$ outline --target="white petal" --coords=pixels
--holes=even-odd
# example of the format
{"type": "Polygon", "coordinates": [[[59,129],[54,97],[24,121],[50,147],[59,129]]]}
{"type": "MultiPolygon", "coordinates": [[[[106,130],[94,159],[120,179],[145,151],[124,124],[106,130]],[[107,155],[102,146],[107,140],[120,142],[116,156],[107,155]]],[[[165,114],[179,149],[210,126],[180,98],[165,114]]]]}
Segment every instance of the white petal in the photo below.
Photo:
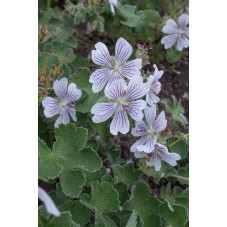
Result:
{"type": "Polygon", "coordinates": [[[142,152],[136,151],[134,154],[135,157],[138,158],[142,158],[146,156],[147,154],[144,152],[142,152]]]}
{"type": "Polygon", "coordinates": [[[72,83],[71,82],[68,88],[66,99],[68,103],[76,101],[80,99],[82,95],[82,93],[80,89],[77,89],[77,88],[76,84],[72,83]]]}
{"type": "Polygon", "coordinates": [[[149,128],[152,128],[154,121],[154,120],[156,116],[156,106],[154,105],[150,106],[152,107],[147,107],[144,111],[147,123],[149,128]]]}
{"type": "Polygon", "coordinates": [[[122,79],[118,79],[114,80],[111,84],[111,85],[108,86],[108,89],[105,89],[105,96],[110,99],[115,101],[119,99],[118,98],[122,96],[126,88],[126,84],[124,80],[122,79]]]}
{"type": "Polygon", "coordinates": [[[117,107],[117,104],[113,103],[98,103],[94,105],[91,110],[91,113],[95,115],[93,117],[92,119],[94,123],[98,123],[103,122],[110,118],[113,114],[117,107]]]}
{"type": "Polygon", "coordinates": [[[131,147],[130,150],[130,152],[137,152],[138,151],[137,148],[139,145],[144,145],[149,138],[150,137],[146,136],[144,137],[143,137],[135,142],[131,147]]]}
{"type": "Polygon", "coordinates": [[[126,92],[125,97],[127,100],[135,100],[143,97],[148,92],[149,88],[148,84],[143,83],[143,78],[140,76],[136,76],[138,77],[133,77],[130,81],[127,88],[126,92]]]}
{"type": "Polygon", "coordinates": [[[65,126],[68,122],[69,124],[69,117],[67,111],[64,109],[62,109],[62,110],[59,117],[58,118],[55,123],[54,127],[56,128],[60,125],[58,124],[65,124],[65,126]]]}
{"type": "Polygon", "coordinates": [[[126,113],[120,105],[117,110],[115,115],[111,123],[110,127],[110,131],[113,135],[117,135],[119,131],[120,132],[123,134],[125,134],[130,131],[129,130],[130,125],[127,114],[126,113]]]}
{"type": "Polygon", "coordinates": [[[140,76],[141,73],[140,70],[142,67],[142,59],[136,59],[125,63],[120,69],[121,74],[125,77],[129,79],[130,79],[136,76],[140,76]]]}
{"type": "Polygon", "coordinates": [[[165,129],[167,125],[167,120],[165,119],[165,115],[164,111],[162,111],[157,118],[155,122],[154,129],[157,133],[158,132],[161,131],[165,129]]]}
{"type": "Polygon", "coordinates": [[[98,42],[95,46],[96,50],[92,50],[91,54],[92,56],[92,61],[96,64],[102,66],[111,68],[112,66],[112,62],[111,58],[109,54],[109,52],[105,44],[101,42],[98,42]]]}
{"type": "Polygon", "coordinates": [[[185,29],[183,33],[185,36],[189,37],[189,28],[185,28],[185,29]]]}
{"type": "Polygon", "coordinates": [[[165,45],[165,49],[169,49],[171,47],[175,44],[177,38],[177,34],[174,34],[166,36],[161,39],[161,43],[165,45]]]}
{"type": "Polygon", "coordinates": [[[149,166],[155,166],[155,170],[158,171],[161,169],[161,162],[159,158],[156,153],[153,153],[150,161],[146,161],[146,164],[149,166]]]}
{"type": "Polygon", "coordinates": [[[145,134],[146,134],[147,130],[147,128],[146,124],[142,121],[137,121],[135,122],[135,126],[136,127],[132,128],[131,133],[133,136],[141,136],[145,134]]]}
{"type": "Polygon", "coordinates": [[[114,72],[112,73],[111,71],[112,75],[107,84],[105,88],[105,91],[108,90],[112,83],[117,80],[121,80],[122,85],[123,83],[124,89],[124,91],[127,87],[127,83],[126,85],[125,79],[124,81],[118,72],[114,72]]]}
{"type": "Polygon", "coordinates": [[[158,94],[160,92],[161,88],[161,83],[158,81],[155,82],[155,80],[151,85],[151,89],[153,90],[155,94],[158,94]]]}
{"type": "Polygon", "coordinates": [[[68,104],[66,108],[69,114],[70,114],[72,118],[76,123],[77,119],[76,116],[76,112],[75,105],[73,104],[68,104]]]}
{"type": "Polygon", "coordinates": [[[184,50],[182,49],[184,48],[188,48],[189,44],[188,38],[186,38],[186,36],[182,34],[178,37],[177,45],[177,49],[180,51],[184,50]]]}
{"type": "Polygon", "coordinates": [[[57,96],[60,100],[63,100],[65,98],[67,90],[68,82],[67,78],[62,78],[60,81],[58,80],[55,81],[53,85],[54,91],[57,96]]]}
{"type": "Polygon", "coordinates": [[[183,29],[184,28],[189,24],[189,16],[186,14],[182,14],[179,18],[179,27],[183,29]]]}
{"type": "Polygon", "coordinates": [[[111,10],[113,14],[114,16],[115,14],[115,10],[113,4],[110,3],[111,10]]]}
{"type": "Polygon", "coordinates": [[[50,118],[56,115],[60,110],[60,105],[59,101],[51,97],[46,97],[42,102],[42,104],[45,109],[44,108],[44,113],[45,117],[50,118]]]}
{"type": "Polygon", "coordinates": [[[159,80],[162,76],[164,72],[163,70],[158,70],[157,66],[155,63],[153,66],[155,70],[154,72],[154,76],[156,80],[159,80]]]}
{"type": "Polygon", "coordinates": [[[132,52],[132,48],[131,44],[128,43],[125,39],[121,37],[122,38],[119,38],[116,44],[115,49],[115,58],[117,63],[122,63],[124,62],[131,56],[132,52]]]}
{"type": "Polygon", "coordinates": [[[92,90],[95,94],[96,93],[102,90],[105,85],[107,82],[110,76],[110,70],[108,70],[105,68],[103,69],[98,69],[94,72],[91,75],[89,81],[91,83],[93,83],[92,90]]]}
{"type": "Polygon", "coordinates": [[[170,154],[162,153],[160,151],[159,155],[163,160],[172,166],[178,165],[177,164],[177,162],[176,161],[181,159],[181,156],[179,154],[175,153],[168,153],[170,154]]]}
{"type": "Polygon", "coordinates": [[[124,104],[123,107],[130,115],[135,121],[141,121],[143,119],[143,115],[142,110],[146,108],[147,104],[144,100],[139,100],[135,101],[127,103],[124,104]]]}
{"type": "Polygon", "coordinates": [[[118,3],[117,0],[109,0],[109,3],[115,5],[113,6],[118,7],[118,3]]]}
{"type": "Polygon", "coordinates": [[[178,27],[176,23],[173,19],[169,19],[166,21],[166,25],[162,28],[162,32],[168,34],[172,34],[177,32],[178,27]]]}
{"type": "Polygon", "coordinates": [[[45,192],[42,188],[38,187],[38,196],[39,198],[44,204],[48,213],[58,217],[60,216],[60,213],[50,196],[45,192]]]}
{"type": "Polygon", "coordinates": [[[149,139],[145,145],[141,145],[137,146],[138,151],[142,151],[146,153],[151,153],[154,149],[154,145],[155,145],[157,140],[157,136],[155,135],[151,135],[149,139]]]}
{"type": "Polygon", "coordinates": [[[155,104],[153,103],[158,103],[160,100],[161,99],[154,94],[152,93],[154,92],[150,92],[146,95],[146,99],[147,103],[151,106],[155,104]]]}

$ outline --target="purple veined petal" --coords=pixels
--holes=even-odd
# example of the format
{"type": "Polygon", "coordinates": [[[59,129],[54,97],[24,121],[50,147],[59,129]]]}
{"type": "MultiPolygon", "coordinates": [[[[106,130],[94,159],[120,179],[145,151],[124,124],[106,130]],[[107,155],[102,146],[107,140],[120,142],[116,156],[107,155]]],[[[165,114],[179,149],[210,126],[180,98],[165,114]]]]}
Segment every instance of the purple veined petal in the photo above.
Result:
{"type": "Polygon", "coordinates": [[[124,64],[120,69],[121,74],[125,77],[129,79],[130,79],[136,76],[140,76],[141,73],[140,70],[142,67],[142,59],[134,59],[136,60],[129,61],[124,64]]]}
{"type": "Polygon", "coordinates": [[[161,131],[165,129],[167,125],[167,120],[165,119],[165,115],[164,111],[162,111],[157,118],[154,125],[154,130],[157,132],[161,131]]]}
{"type": "Polygon", "coordinates": [[[101,42],[98,42],[95,46],[96,50],[92,50],[91,54],[92,60],[95,64],[106,67],[111,68],[112,66],[112,61],[108,50],[105,44],[101,42]]]}
{"type": "Polygon", "coordinates": [[[189,24],[189,16],[187,14],[183,14],[179,17],[179,21],[178,24],[179,22],[179,27],[183,29],[184,28],[189,24]]]}
{"type": "Polygon", "coordinates": [[[146,109],[144,111],[145,117],[149,128],[151,129],[153,126],[156,115],[156,107],[155,105],[151,105],[151,107],[146,107],[146,109]]]}
{"type": "Polygon", "coordinates": [[[155,79],[154,75],[150,75],[147,79],[147,84],[151,85],[155,80],[155,79]]]}
{"type": "Polygon", "coordinates": [[[60,213],[50,196],[45,192],[42,188],[38,187],[38,197],[44,204],[46,208],[46,211],[50,214],[55,216],[58,217],[60,216],[60,213]]]}
{"type": "Polygon", "coordinates": [[[137,148],[137,146],[142,145],[143,145],[148,141],[149,137],[150,136],[147,136],[143,137],[135,142],[131,147],[130,150],[130,152],[134,152],[133,153],[138,151],[137,148]]]}
{"type": "Polygon", "coordinates": [[[150,153],[154,150],[154,146],[155,146],[157,140],[157,136],[155,135],[151,135],[149,139],[145,145],[141,145],[137,146],[138,151],[142,151],[146,153],[150,153]]]}
{"type": "Polygon", "coordinates": [[[110,70],[108,70],[105,68],[103,69],[98,69],[94,72],[91,75],[89,81],[91,83],[93,83],[92,87],[92,91],[95,93],[97,93],[102,90],[105,85],[110,77],[110,70]]]}
{"type": "Polygon", "coordinates": [[[162,32],[168,34],[172,34],[177,32],[178,28],[177,24],[176,23],[173,19],[168,19],[166,22],[165,26],[162,28],[162,32]]]}
{"type": "Polygon", "coordinates": [[[166,36],[161,39],[161,43],[164,44],[165,49],[168,49],[174,45],[177,39],[177,34],[174,34],[166,36]]]}
{"type": "Polygon", "coordinates": [[[140,75],[139,77],[133,77],[130,81],[127,88],[125,96],[126,99],[130,101],[130,100],[134,100],[138,99],[142,97],[148,92],[149,88],[148,84],[143,83],[143,79],[140,75]]]}
{"type": "Polygon", "coordinates": [[[183,33],[185,36],[189,37],[189,28],[188,27],[186,28],[185,29],[183,33]]]}
{"type": "Polygon", "coordinates": [[[160,98],[158,97],[150,91],[149,91],[146,96],[146,102],[151,106],[155,105],[154,104],[159,102],[160,100],[160,98]]]}
{"type": "Polygon", "coordinates": [[[42,104],[45,109],[44,108],[44,113],[45,117],[50,118],[54,116],[59,113],[60,109],[60,105],[59,101],[51,97],[46,97],[42,102],[42,104]]]}
{"type": "Polygon", "coordinates": [[[142,110],[146,108],[147,104],[144,100],[136,100],[138,101],[129,102],[124,104],[123,107],[130,115],[135,121],[141,121],[143,118],[143,114],[142,110]]]}
{"type": "Polygon", "coordinates": [[[82,95],[82,93],[80,89],[77,89],[77,88],[76,84],[72,83],[70,83],[70,85],[68,87],[67,96],[66,94],[66,99],[68,103],[76,101],[80,99],[82,95]]]}
{"type": "Polygon", "coordinates": [[[103,122],[110,118],[113,114],[117,107],[117,104],[115,103],[98,103],[94,105],[91,110],[91,113],[95,115],[93,117],[92,119],[94,123],[98,123],[103,122]]]}
{"type": "Polygon", "coordinates": [[[142,158],[146,156],[147,154],[144,152],[142,152],[136,151],[134,154],[135,157],[138,158],[142,158]]]}
{"type": "Polygon", "coordinates": [[[164,72],[163,70],[158,70],[157,66],[155,63],[153,66],[155,70],[154,72],[154,76],[156,81],[160,79],[162,76],[164,72]]]}
{"type": "Polygon", "coordinates": [[[123,134],[125,134],[130,131],[129,130],[130,125],[127,114],[126,113],[121,106],[119,106],[112,121],[110,126],[110,130],[111,134],[116,135],[120,132],[123,134]]]}
{"type": "Polygon", "coordinates": [[[162,151],[158,153],[159,155],[164,161],[173,166],[177,165],[177,162],[176,161],[181,159],[181,156],[179,154],[175,153],[169,153],[167,147],[161,144],[158,144],[158,142],[155,146],[155,148],[159,150],[160,151],[162,151]]]}
{"type": "Polygon", "coordinates": [[[66,107],[66,109],[72,118],[75,122],[77,121],[76,112],[75,105],[73,104],[68,104],[66,107]]]}
{"type": "Polygon", "coordinates": [[[60,124],[65,124],[65,126],[68,122],[69,124],[69,117],[67,111],[64,109],[62,109],[60,115],[56,121],[54,126],[56,129],[59,125],[60,124]]]}
{"type": "Polygon", "coordinates": [[[142,121],[137,121],[135,122],[135,126],[136,127],[132,128],[131,133],[132,135],[138,137],[136,136],[141,136],[146,134],[147,130],[147,128],[146,124],[142,121]]]}
{"type": "Polygon", "coordinates": [[[55,93],[60,100],[63,100],[65,98],[67,90],[68,82],[67,78],[63,78],[60,80],[56,80],[53,85],[53,88],[55,93]]]}
{"type": "Polygon", "coordinates": [[[119,38],[116,44],[115,49],[115,58],[117,63],[122,63],[124,62],[131,56],[132,52],[132,48],[131,44],[126,41],[123,37],[119,38]]]}
{"type": "Polygon", "coordinates": [[[156,153],[152,153],[151,160],[150,161],[146,161],[146,163],[149,167],[154,166],[155,166],[155,170],[158,171],[161,169],[161,162],[157,154],[156,153]]]}
{"type": "Polygon", "coordinates": [[[122,79],[122,78],[118,72],[113,72],[112,75],[109,80],[105,88],[105,93],[107,89],[108,90],[111,85],[114,81],[121,80],[122,85],[123,83],[124,89],[125,91],[127,87],[126,81],[122,79]]]}
{"type": "Polygon", "coordinates": [[[161,90],[161,83],[159,81],[155,81],[157,82],[153,82],[151,85],[151,89],[155,92],[153,93],[158,94],[161,90]]]}
{"type": "Polygon", "coordinates": [[[117,0],[108,0],[110,1],[108,2],[116,7],[118,7],[118,4],[117,0]]]}
{"type": "Polygon", "coordinates": [[[181,34],[180,34],[178,38],[177,45],[177,49],[180,51],[184,50],[182,49],[184,48],[188,48],[189,44],[189,40],[188,39],[185,35],[181,34]]]}
{"type": "Polygon", "coordinates": [[[109,87],[106,89],[105,90],[105,96],[110,99],[115,101],[119,99],[118,98],[122,97],[123,94],[125,89],[126,89],[126,84],[124,80],[122,79],[123,78],[119,79],[118,78],[110,83],[112,84],[107,86],[109,87]]]}

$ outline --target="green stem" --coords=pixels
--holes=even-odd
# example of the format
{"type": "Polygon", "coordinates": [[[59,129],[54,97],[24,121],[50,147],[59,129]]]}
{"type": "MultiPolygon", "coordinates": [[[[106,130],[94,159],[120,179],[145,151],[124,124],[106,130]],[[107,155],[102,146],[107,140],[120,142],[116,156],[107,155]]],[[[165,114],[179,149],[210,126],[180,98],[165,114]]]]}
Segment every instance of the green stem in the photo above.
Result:
{"type": "Polygon", "coordinates": [[[47,0],[47,8],[51,8],[51,1],[53,0],[47,0]]]}
{"type": "Polygon", "coordinates": [[[183,137],[179,138],[175,141],[169,145],[168,146],[170,147],[174,145],[184,138],[188,136],[189,136],[189,132],[187,135],[186,133],[183,137]]]}
{"type": "Polygon", "coordinates": [[[189,181],[189,178],[183,177],[184,176],[173,175],[169,175],[172,177],[180,178],[181,179],[189,181]]]}

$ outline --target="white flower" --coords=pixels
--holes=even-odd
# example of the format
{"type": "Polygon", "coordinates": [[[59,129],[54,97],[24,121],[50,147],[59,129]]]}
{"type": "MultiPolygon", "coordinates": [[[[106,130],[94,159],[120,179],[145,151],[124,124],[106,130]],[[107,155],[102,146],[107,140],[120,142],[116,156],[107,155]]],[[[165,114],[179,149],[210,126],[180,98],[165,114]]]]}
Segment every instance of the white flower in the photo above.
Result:
{"type": "Polygon", "coordinates": [[[116,44],[115,49],[115,57],[111,57],[107,48],[105,44],[99,41],[95,46],[96,50],[92,50],[91,55],[92,55],[92,59],[94,63],[101,66],[103,68],[98,69],[91,74],[89,82],[93,83],[92,89],[94,93],[101,91],[108,81],[108,86],[116,79],[126,78],[130,79],[136,76],[140,76],[140,70],[142,67],[142,59],[137,59],[127,62],[127,59],[131,56],[132,52],[132,47],[124,38],[119,38],[116,44]]]}
{"type": "Polygon", "coordinates": [[[55,125],[55,128],[59,126],[59,124],[65,124],[69,123],[69,117],[68,113],[71,115],[72,119],[76,122],[77,120],[76,115],[76,111],[75,107],[74,102],[80,98],[82,94],[81,90],[77,89],[77,88],[76,84],[72,83],[69,84],[69,87],[68,85],[68,81],[65,77],[60,80],[56,80],[53,85],[54,91],[58,98],[59,99],[57,99],[50,97],[46,97],[42,102],[43,107],[45,108],[44,111],[44,115],[48,118],[50,118],[58,114],[60,114],[60,115],[56,121],[54,127],[55,125]]]}
{"type": "Polygon", "coordinates": [[[168,19],[165,26],[162,29],[162,33],[171,34],[162,38],[161,43],[165,45],[165,49],[168,49],[173,46],[176,42],[177,40],[177,48],[180,52],[181,51],[189,46],[189,39],[188,41],[189,33],[189,27],[187,27],[187,26],[189,22],[189,16],[185,14],[182,14],[179,18],[178,25],[177,25],[173,19],[168,19]]]}
{"type": "Polygon", "coordinates": [[[155,166],[155,171],[159,171],[161,167],[160,159],[162,159],[168,163],[173,166],[176,165],[176,160],[180,160],[180,155],[173,153],[169,153],[167,147],[158,143],[157,142],[157,136],[159,136],[159,132],[163,131],[166,128],[167,124],[163,110],[155,120],[156,114],[156,109],[155,105],[150,106],[152,107],[147,107],[144,111],[147,123],[147,125],[142,121],[137,121],[135,125],[131,132],[133,136],[140,136],[142,137],[131,146],[130,151],[134,153],[136,158],[141,158],[147,155],[148,159],[146,162],[148,166],[155,166]]]}
{"type": "Polygon", "coordinates": [[[60,213],[50,196],[45,192],[42,188],[38,187],[38,197],[44,204],[46,208],[46,210],[48,213],[58,217],[60,216],[60,213]]]}
{"type": "Polygon", "coordinates": [[[115,15],[115,11],[114,6],[117,8],[118,8],[118,4],[117,0],[109,0],[109,5],[110,3],[111,10],[113,14],[114,15],[115,15]]]}
{"type": "Polygon", "coordinates": [[[152,103],[158,103],[160,101],[159,97],[155,96],[160,92],[161,88],[161,84],[158,80],[162,77],[163,73],[163,70],[160,70],[160,72],[155,64],[153,66],[155,70],[153,74],[149,76],[147,83],[148,83],[150,87],[149,91],[146,96],[146,100],[147,102],[150,106],[154,104],[152,103]]]}
{"type": "Polygon", "coordinates": [[[123,134],[126,134],[129,130],[129,125],[130,127],[129,120],[127,114],[128,113],[134,120],[138,121],[142,120],[143,116],[142,110],[146,108],[147,104],[144,100],[137,100],[142,97],[147,93],[148,89],[147,85],[143,83],[143,80],[141,76],[132,78],[127,86],[123,79],[113,81],[109,88],[105,90],[105,94],[108,99],[110,99],[110,103],[97,103],[92,107],[91,112],[94,115],[92,119],[94,123],[98,123],[103,122],[110,118],[114,113],[114,116],[110,126],[110,131],[113,135],[117,135],[119,131],[123,134]]]}

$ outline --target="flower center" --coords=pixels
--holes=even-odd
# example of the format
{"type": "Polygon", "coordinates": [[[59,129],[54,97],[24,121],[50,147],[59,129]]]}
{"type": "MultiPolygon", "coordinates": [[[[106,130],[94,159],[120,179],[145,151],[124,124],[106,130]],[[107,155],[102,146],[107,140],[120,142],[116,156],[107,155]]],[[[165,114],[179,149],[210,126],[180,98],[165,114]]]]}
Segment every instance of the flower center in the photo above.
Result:
{"type": "Polygon", "coordinates": [[[125,100],[123,96],[118,99],[118,103],[119,105],[123,105],[125,102],[125,100]]]}
{"type": "Polygon", "coordinates": [[[68,103],[64,100],[60,102],[61,106],[61,108],[65,108],[66,107],[68,103]]]}
{"type": "Polygon", "coordinates": [[[183,30],[179,28],[177,32],[180,36],[181,33],[182,35],[184,31],[183,30]]]}

